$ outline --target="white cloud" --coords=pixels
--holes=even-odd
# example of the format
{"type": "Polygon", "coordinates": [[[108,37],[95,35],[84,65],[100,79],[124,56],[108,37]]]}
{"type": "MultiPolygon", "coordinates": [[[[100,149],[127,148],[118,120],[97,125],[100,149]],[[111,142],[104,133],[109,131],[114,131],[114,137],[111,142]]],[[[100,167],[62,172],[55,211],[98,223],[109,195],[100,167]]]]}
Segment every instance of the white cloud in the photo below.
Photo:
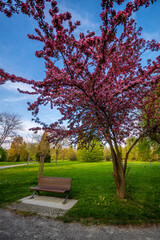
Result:
{"type": "Polygon", "coordinates": [[[28,96],[24,96],[22,97],[17,97],[5,98],[0,101],[3,102],[13,102],[11,103],[16,102],[20,102],[24,100],[28,100],[29,99],[28,96]]]}
{"type": "Polygon", "coordinates": [[[23,83],[19,83],[15,82],[17,83],[12,83],[11,81],[7,81],[4,85],[0,86],[6,89],[7,90],[17,92],[17,88],[21,89],[19,90],[28,91],[33,91],[32,87],[28,84],[23,83]]]}
{"type": "Polygon", "coordinates": [[[156,41],[160,41],[160,33],[156,32],[151,32],[153,33],[149,32],[144,32],[143,34],[142,32],[142,37],[147,40],[150,40],[155,39],[156,41]]]}
{"type": "MultiPolygon", "coordinates": [[[[23,137],[25,141],[30,142],[34,141],[34,139],[33,135],[34,135],[33,131],[29,130],[30,129],[32,128],[41,127],[38,123],[36,123],[30,120],[23,120],[22,123],[23,128],[21,130],[17,131],[17,134],[23,137]]],[[[41,136],[42,136],[43,132],[41,129],[36,135],[41,136]]]]}
{"type": "Polygon", "coordinates": [[[134,20],[135,18],[136,23],[138,21],[136,12],[133,12],[131,16],[134,20]]]}
{"type": "Polygon", "coordinates": [[[38,95],[22,94],[21,95],[17,89],[19,88],[21,90],[30,92],[34,92],[34,91],[31,87],[30,85],[23,83],[13,83],[10,81],[7,82],[3,85],[1,85],[1,88],[10,92],[13,94],[13,93],[17,95],[13,97],[14,96],[8,97],[10,96],[9,92],[7,95],[9,96],[0,100],[3,102],[9,102],[7,103],[13,102],[11,103],[16,102],[20,102],[24,100],[24,101],[28,101],[32,100],[32,101],[36,100],[36,99],[38,95]]]}
{"type": "Polygon", "coordinates": [[[41,126],[39,124],[34,122],[30,120],[23,120],[23,132],[30,132],[29,129],[32,128],[39,126],[37,127],[41,126]]]}

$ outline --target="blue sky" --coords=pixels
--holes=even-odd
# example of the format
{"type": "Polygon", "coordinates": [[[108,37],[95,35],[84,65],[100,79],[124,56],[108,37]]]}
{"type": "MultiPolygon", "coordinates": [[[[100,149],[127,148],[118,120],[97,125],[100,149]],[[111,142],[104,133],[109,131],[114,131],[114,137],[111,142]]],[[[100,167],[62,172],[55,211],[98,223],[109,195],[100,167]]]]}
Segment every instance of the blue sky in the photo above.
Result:
{"type": "MultiPolygon", "coordinates": [[[[9,72],[28,79],[43,80],[44,76],[44,64],[42,60],[35,57],[35,51],[41,49],[41,43],[28,39],[27,34],[34,34],[34,29],[36,25],[35,21],[22,14],[14,15],[10,18],[8,18],[0,12],[0,67],[9,72]]],[[[22,116],[22,119],[24,123],[24,132],[28,132],[28,128],[36,126],[35,122],[31,122],[32,117],[31,112],[27,111],[27,102],[32,102],[35,98],[30,95],[18,94],[17,87],[28,90],[28,85],[16,84],[10,82],[0,86],[0,112],[6,111],[10,113],[17,113],[22,116]]],[[[70,11],[74,21],[79,20],[81,21],[80,31],[93,30],[98,33],[99,31],[98,27],[101,25],[100,15],[101,9],[100,4],[101,0],[86,0],[88,1],[80,0],[59,0],[58,4],[60,11],[70,11]]],[[[142,37],[150,40],[154,38],[158,41],[160,41],[160,2],[159,0],[147,9],[143,8],[138,12],[134,16],[139,26],[143,27],[142,37]]],[[[39,116],[41,120],[50,123],[59,119],[60,115],[56,109],[51,111],[48,107],[42,107],[39,116]]],[[[154,54],[146,57],[153,58],[154,54]]]]}

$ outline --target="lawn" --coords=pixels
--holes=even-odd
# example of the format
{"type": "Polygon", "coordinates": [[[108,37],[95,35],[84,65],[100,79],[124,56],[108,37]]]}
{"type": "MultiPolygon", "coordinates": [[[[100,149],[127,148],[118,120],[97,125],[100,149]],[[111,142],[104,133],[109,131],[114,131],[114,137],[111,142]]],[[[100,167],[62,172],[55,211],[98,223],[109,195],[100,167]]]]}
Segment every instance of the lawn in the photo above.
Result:
{"type": "MultiPolygon", "coordinates": [[[[62,219],[67,222],[72,221],[80,221],[84,223],[93,223],[97,224],[101,223],[106,224],[130,224],[153,223],[160,223],[160,163],[152,163],[151,167],[148,163],[132,162],[128,164],[130,170],[128,176],[129,184],[127,184],[127,200],[122,200],[115,198],[115,185],[114,187],[112,164],[111,162],[91,163],[81,163],[77,162],[61,161],[56,165],[53,163],[49,163],[45,164],[44,172],[44,176],[71,177],[73,178],[71,193],[71,198],[78,199],[78,203],[70,210],[66,214],[62,219]]],[[[28,187],[37,185],[38,164],[31,165],[0,170],[0,203],[2,207],[6,203],[10,203],[28,195],[32,193],[28,189],[28,187]]],[[[43,193],[42,194],[54,195],[56,194],[43,193]]],[[[61,197],[63,195],[57,195],[61,197]]]]}

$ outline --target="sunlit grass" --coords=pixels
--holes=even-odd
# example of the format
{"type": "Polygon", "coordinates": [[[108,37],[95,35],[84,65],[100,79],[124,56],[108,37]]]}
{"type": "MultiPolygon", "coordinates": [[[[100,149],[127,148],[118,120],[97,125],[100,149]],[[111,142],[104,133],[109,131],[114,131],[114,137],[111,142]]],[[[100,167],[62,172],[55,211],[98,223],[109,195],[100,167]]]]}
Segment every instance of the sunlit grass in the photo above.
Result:
{"type": "MultiPolygon", "coordinates": [[[[92,222],[96,223],[127,224],[132,223],[139,224],[137,223],[160,222],[160,163],[152,163],[151,168],[148,163],[133,162],[128,164],[130,169],[128,177],[129,183],[127,186],[127,200],[122,200],[115,198],[115,185],[114,187],[112,164],[111,162],[89,163],[85,163],[62,161],[56,165],[52,163],[45,164],[44,172],[44,176],[71,177],[73,178],[71,193],[71,198],[78,199],[78,203],[63,217],[63,221],[81,221],[87,223],[92,222]]],[[[0,204],[10,203],[31,194],[29,187],[37,185],[38,169],[38,164],[28,166],[18,167],[0,170],[0,204]]],[[[45,194],[57,196],[56,194],[42,193],[45,194]]],[[[63,195],[57,195],[61,197],[63,195]]]]}

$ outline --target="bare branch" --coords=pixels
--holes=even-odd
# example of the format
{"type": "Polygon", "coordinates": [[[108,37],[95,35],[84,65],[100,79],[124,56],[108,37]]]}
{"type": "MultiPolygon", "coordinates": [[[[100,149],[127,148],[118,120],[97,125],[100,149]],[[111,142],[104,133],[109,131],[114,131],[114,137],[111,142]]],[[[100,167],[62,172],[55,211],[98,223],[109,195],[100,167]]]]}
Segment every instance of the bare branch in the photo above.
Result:
{"type": "Polygon", "coordinates": [[[17,114],[12,114],[5,112],[1,113],[0,114],[0,146],[2,146],[2,144],[10,142],[12,138],[16,136],[17,134],[17,130],[23,129],[22,128],[22,124],[21,117],[17,114]]]}

